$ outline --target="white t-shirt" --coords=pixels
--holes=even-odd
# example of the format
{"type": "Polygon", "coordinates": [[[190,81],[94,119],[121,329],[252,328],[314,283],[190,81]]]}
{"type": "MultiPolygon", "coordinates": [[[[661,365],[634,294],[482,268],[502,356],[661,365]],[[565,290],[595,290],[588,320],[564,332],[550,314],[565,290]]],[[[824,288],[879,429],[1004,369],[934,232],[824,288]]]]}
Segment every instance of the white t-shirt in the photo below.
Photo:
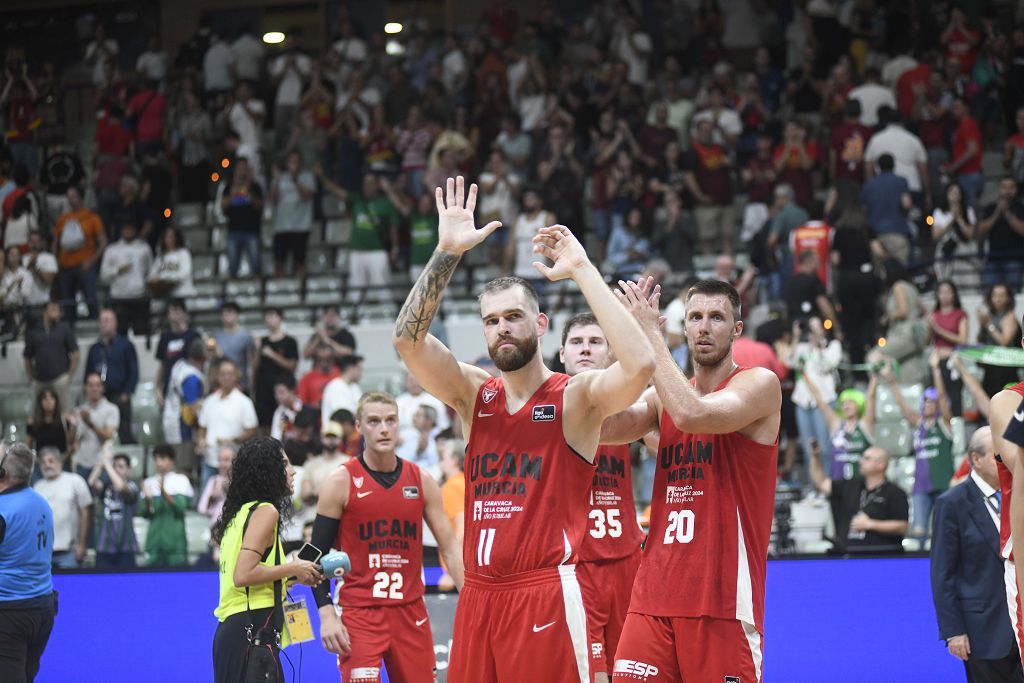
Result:
{"type": "Polygon", "coordinates": [[[191,253],[186,249],[182,248],[174,251],[161,254],[153,263],[148,278],[156,278],[162,281],[177,282],[169,297],[176,298],[182,298],[194,296],[196,292],[193,281],[191,253]]]}
{"type": "Polygon", "coordinates": [[[204,83],[206,91],[221,91],[230,90],[234,85],[234,77],[229,67],[236,61],[230,47],[223,42],[218,41],[209,47],[204,57],[203,63],[204,75],[204,83]]]}
{"type": "Polygon", "coordinates": [[[920,175],[917,164],[927,162],[927,157],[925,149],[920,139],[900,126],[895,124],[890,125],[873,135],[866,148],[864,158],[868,163],[875,163],[881,155],[887,153],[893,156],[895,164],[894,173],[906,179],[908,183],[910,191],[915,192],[921,191],[922,187],[920,175]]]}
{"type": "Polygon", "coordinates": [[[855,99],[861,104],[861,114],[859,118],[859,123],[869,127],[875,127],[878,123],[878,109],[885,104],[895,109],[896,105],[895,98],[891,89],[877,84],[867,83],[851,90],[848,95],[848,99],[855,99]]]}
{"type": "MultiPolygon", "coordinates": [[[[505,226],[514,224],[519,210],[519,205],[514,191],[521,185],[518,174],[507,172],[504,177],[495,184],[489,192],[480,191],[478,206],[479,217],[487,219],[481,222],[487,223],[491,220],[500,220],[505,226]]],[[[480,175],[478,182],[482,184],[489,184],[495,182],[496,176],[489,172],[485,172],[480,175]]]]}
{"type": "Polygon", "coordinates": [[[143,481],[143,485],[142,489],[149,497],[154,498],[160,497],[160,482],[163,476],[164,490],[170,496],[181,495],[191,498],[194,496],[194,490],[189,479],[186,475],[175,472],[171,472],[164,475],[156,474],[147,478],[143,481]]]}
{"type": "Polygon", "coordinates": [[[263,43],[250,35],[246,34],[237,38],[230,48],[235,59],[237,76],[241,79],[253,81],[260,81],[265,50],[263,43]]]}
{"type": "Polygon", "coordinates": [[[205,463],[213,467],[217,467],[218,453],[221,441],[238,442],[242,439],[244,432],[249,429],[255,429],[258,425],[257,415],[252,400],[236,388],[225,398],[220,391],[216,391],[205,398],[198,418],[199,426],[206,429],[206,444],[205,463]]]}
{"type": "Polygon", "coordinates": [[[6,269],[0,281],[0,308],[17,308],[24,304],[24,293],[26,286],[26,281],[31,279],[31,277],[26,269],[20,268],[15,272],[6,269]]]}
{"type": "Polygon", "coordinates": [[[110,245],[104,250],[101,260],[100,276],[103,282],[109,284],[111,299],[140,299],[146,297],[146,282],[152,261],[152,253],[148,244],[139,238],[130,243],[119,240],[110,245]],[[128,270],[122,273],[119,269],[128,265],[128,270]]]}
{"type": "Polygon", "coordinates": [[[793,350],[793,359],[798,361],[802,359],[801,375],[796,382],[792,396],[793,404],[803,408],[812,408],[816,406],[814,399],[802,377],[807,376],[814,382],[824,400],[830,403],[836,400],[835,370],[842,359],[842,346],[838,340],[832,340],[823,348],[815,348],[806,342],[799,342],[793,350]]]}
{"type": "Polygon", "coordinates": [[[426,405],[434,408],[437,413],[437,427],[441,430],[447,429],[451,424],[445,404],[434,396],[424,391],[417,396],[404,392],[396,397],[400,428],[412,428],[414,415],[419,406],[426,405]]]}
{"type": "Polygon", "coordinates": [[[167,54],[163,52],[150,52],[148,51],[141,54],[138,59],[136,65],[136,71],[142,74],[146,80],[161,81],[165,78],[169,59],[167,54]]]}
{"type": "Polygon", "coordinates": [[[262,101],[252,97],[245,106],[240,102],[236,102],[232,107],[229,114],[229,120],[232,127],[238,134],[240,144],[256,150],[261,149],[261,141],[260,136],[261,126],[246,109],[261,115],[265,113],[265,107],[262,101]]]}
{"type": "Polygon", "coordinates": [[[61,552],[72,549],[79,536],[82,511],[93,504],[92,495],[85,480],[76,473],[62,471],[54,480],[40,479],[33,485],[33,489],[47,501],[52,509],[54,532],[53,552],[61,552]]]}
{"type": "MultiPolygon", "coordinates": [[[[95,431],[79,419],[78,426],[79,444],[78,449],[75,453],[73,462],[77,466],[92,468],[99,462],[103,442],[95,431]]],[[[120,421],[120,412],[118,407],[106,399],[101,397],[98,403],[94,406],[87,401],[78,407],[77,412],[87,411],[93,425],[99,429],[118,428],[120,421]]]]}
{"type": "Polygon", "coordinates": [[[343,379],[339,377],[332,380],[325,386],[321,403],[321,423],[327,423],[334,412],[341,409],[346,409],[355,414],[359,399],[363,392],[357,383],[350,384],[343,379]]]}
{"type": "Polygon", "coordinates": [[[85,53],[85,58],[86,62],[93,61],[93,65],[92,80],[95,85],[102,85],[105,79],[104,70],[104,66],[110,59],[115,58],[118,54],[119,50],[117,42],[114,39],[108,38],[102,42],[107,52],[99,51],[99,41],[93,40],[87,47],[85,53]]]}
{"type": "MultiPolygon", "coordinates": [[[[31,271],[27,271],[22,291],[25,304],[31,306],[45,305],[49,300],[52,286],[41,282],[31,271]]],[[[55,256],[48,252],[42,252],[35,257],[36,269],[39,273],[54,274],[58,273],[58,265],[55,256]]],[[[33,258],[32,254],[26,254],[21,261],[24,268],[28,267],[33,258]]]]}
{"type": "Polygon", "coordinates": [[[665,310],[666,321],[665,326],[666,333],[677,335],[681,337],[684,335],[685,303],[679,297],[675,297],[667,306],[665,310]]]}
{"type": "Polygon", "coordinates": [[[270,65],[270,75],[275,78],[280,77],[277,87],[275,103],[284,106],[293,106],[299,104],[303,90],[304,81],[310,75],[311,65],[309,58],[301,53],[292,55],[282,55],[276,58],[270,65]],[[290,57],[294,62],[290,67],[288,63],[290,57]]]}
{"type": "Polygon", "coordinates": [[[396,454],[403,459],[416,464],[430,471],[438,466],[439,457],[436,445],[436,435],[440,430],[435,428],[430,434],[424,449],[419,452],[419,441],[420,435],[418,431],[412,428],[400,429],[402,443],[396,450],[396,454]]]}
{"type": "Polygon", "coordinates": [[[463,82],[467,69],[467,65],[465,57],[460,49],[455,49],[445,55],[442,61],[443,71],[443,82],[449,94],[454,94],[463,82]]]}
{"type": "Polygon", "coordinates": [[[611,45],[612,53],[627,64],[627,80],[634,85],[643,85],[647,82],[648,60],[652,50],[652,42],[650,36],[641,31],[637,31],[630,40],[623,29],[616,32],[611,45]]]}

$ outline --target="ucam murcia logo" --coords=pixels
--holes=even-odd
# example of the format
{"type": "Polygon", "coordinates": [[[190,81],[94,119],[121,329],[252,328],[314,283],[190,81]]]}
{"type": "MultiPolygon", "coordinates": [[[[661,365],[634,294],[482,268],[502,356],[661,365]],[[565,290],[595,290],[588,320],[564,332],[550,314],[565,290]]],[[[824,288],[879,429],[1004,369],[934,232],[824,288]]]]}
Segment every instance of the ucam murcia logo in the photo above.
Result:
{"type": "Polygon", "coordinates": [[[694,498],[700,496],[704,496],[704,491],[697,489],[690,485],[682,486],[670,486],[666,486],[666,504],[684,503],[693,502],[694,498]]]}
{"type": "Polygon", "coordinates": [[[485,404],[493,401],[497,394],[497,390],[485,388],[482,392],[481,396],[485,404]]]}
{"type": "Polygon", "coordinates": [[[630,680],[635,680],[646,681],[649,677],[658,675],[660,670],[657,666],[633,660],[625,659],[616,659],[614,663],[613,674],[620,674],[630,680]]]}

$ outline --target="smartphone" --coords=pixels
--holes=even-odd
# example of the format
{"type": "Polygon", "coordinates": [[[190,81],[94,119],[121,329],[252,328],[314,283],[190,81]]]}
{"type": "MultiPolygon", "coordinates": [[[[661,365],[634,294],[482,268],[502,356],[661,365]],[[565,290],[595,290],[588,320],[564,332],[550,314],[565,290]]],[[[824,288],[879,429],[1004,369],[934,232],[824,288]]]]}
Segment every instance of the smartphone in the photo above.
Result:
{"type": "Polygon", "coordinates": [[[319,562],[323,552],[315,546],[309,543],[305,543],[299,551],[297,557],[299,559],[315,563],[319,562]]]}

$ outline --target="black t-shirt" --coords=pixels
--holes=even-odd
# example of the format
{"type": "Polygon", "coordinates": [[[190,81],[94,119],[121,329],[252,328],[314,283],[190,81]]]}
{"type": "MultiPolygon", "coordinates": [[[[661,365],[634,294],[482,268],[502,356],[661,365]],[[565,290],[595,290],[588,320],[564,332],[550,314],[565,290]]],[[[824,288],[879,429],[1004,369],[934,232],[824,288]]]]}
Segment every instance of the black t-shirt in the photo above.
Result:
{"type": "Polygon", "coordinates": [[[228,205],[224,212],[228,222],[228,228],[230,232],[236,232],[258,234],[260,230],[262,215],[262,210],[255,205],[254,199],[263,199],[262,189],[258,183],[252,182],[241,192],[234,194],[229,194],[229,200],[228,205]]]}
{"type": "MultiPolygon", "coordinates": [[[[283,377],[290,376],[294,377],[294,373],[287,370],[272,359],[266,356],[261,356],[254,380],[254,386],[272,388],[275,382],[283,377]]],[[[297,341],[293,337],[286,335],[277,341],[273,341],[267,336],[261,337],[261,348],[266,347],[285,358],[298,360],[299,354],[297,341]]]]}
{"type": "Polygon", "coordinates": [[[1024,447],[1024,400],[1023,398],[1012,419],[1007,426],[1004,432],[1003,438],[1021,447],[1024,447]]]}
{"type": "Polygon", "coordinates": [[[861,230],[840,228],[834,232],[832,251],[839,253],[840,257],[839,271],[860,271],[863,265],[872,263],[870,245],[865,233],[861,230]]]}
{"type": "MultiPolygon", "coordinates": [[[[989,260],[1017,260],[1022,258],[1020,254],[1014,254],[1004,255],[1004,252],[1017,252],[1024,251],[1024,237],[1014,231],[1005,217],[1001,216],[993,225],[987,237],[988,251],[989,260]]],[[[1019,220],[1024,220],[1024,204],[1016,201],[1010,205],[1009,210],[1012,215],[1019,220]]],[[[983,211],[982,220],[986,220],[996,212],[996,204],[991,204],[983,211]]]]}
{"type": "Polygon", "coordinates": [[[162,391],[166,394],[172,368],[177,361],[186,355],[188,347],[193,340],[202,338],[195,330],[189,328],[180,333],[167,330],[162,333],[158,343],[156,357],[162,364],[164,371],[162,391]]]}
{"type": "Polygon", "coordinates": [[[354,336],[348,329],[343,327],[333,334],[330,338],[337,344],[349,347],[353,353],[356,351],[356,341],[354,336]]]}
{"type": "Polygon", "coordinates": [[[55,448],[62,453],[66,453],[68,449],[67,438],[67,433],[62,420],[57,422],[33,424],[27,425],[26,431],[33,439],[33,447],[37,452],[46,447],[50,447],[55,448]]]}
{"type": "Polygon", "coordinates": [[[119,204],[113,212],[113,226],[107,226],[109,231],[115,235],[119,234],[121,226],[128,224],[134,225],[137,230],[141,230],[144,223],[152,219],[152,213],[148,207],[141,201],[137,199],[129,204],[119,204]]]}
{"type": "Polygon", "coordinates": [[[785,299],[790,320],[795,320],[815,316],[821,316],[816,300],[818,296],[826,295],[826,290],[816,274],[795,273],[788,281],[785,291],[785,299]]]}
{"type": "Polygon", "coordinates": [[[862,511],[869,517],[876,520],[909,520],[909,507],[907,493],[887,480],[872,490],[867,490],[863,476],[856,476],[848,480],[832,479],[831,506],[836,529],[835,550],[851,552],[901,552],[903,536],[882,535],[874,531],[860,532],[850,531],[852,518],[862,511]]]}
{"type": "Polygon", "coordinates": [[[41,173],[41,180],[47,188],[47,193],[63,195],[71,185],[79,185],[84,177],[84,173],[80,158],[68,152],[56,152],[48,157],[45,161],[41,173]]]}

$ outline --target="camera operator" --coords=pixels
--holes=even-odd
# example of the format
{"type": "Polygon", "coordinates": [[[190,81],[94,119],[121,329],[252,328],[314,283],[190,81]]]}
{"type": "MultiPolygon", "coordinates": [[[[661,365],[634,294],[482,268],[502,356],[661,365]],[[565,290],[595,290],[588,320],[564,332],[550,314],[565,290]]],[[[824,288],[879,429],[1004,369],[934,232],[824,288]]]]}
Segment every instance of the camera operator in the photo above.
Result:
{"type": "Polygon", "coordinates": [[[28,486],[34,463],[34,452],[23,443],[12,444],[0,461],[0,635],[0,681],[7,683],[28,683],[33,681],[39,669],[41,657],[51,633],[56,612],[56,597],[51,578],[51,558],[54,534],[52,513],[48,502],[28,486]]]}

